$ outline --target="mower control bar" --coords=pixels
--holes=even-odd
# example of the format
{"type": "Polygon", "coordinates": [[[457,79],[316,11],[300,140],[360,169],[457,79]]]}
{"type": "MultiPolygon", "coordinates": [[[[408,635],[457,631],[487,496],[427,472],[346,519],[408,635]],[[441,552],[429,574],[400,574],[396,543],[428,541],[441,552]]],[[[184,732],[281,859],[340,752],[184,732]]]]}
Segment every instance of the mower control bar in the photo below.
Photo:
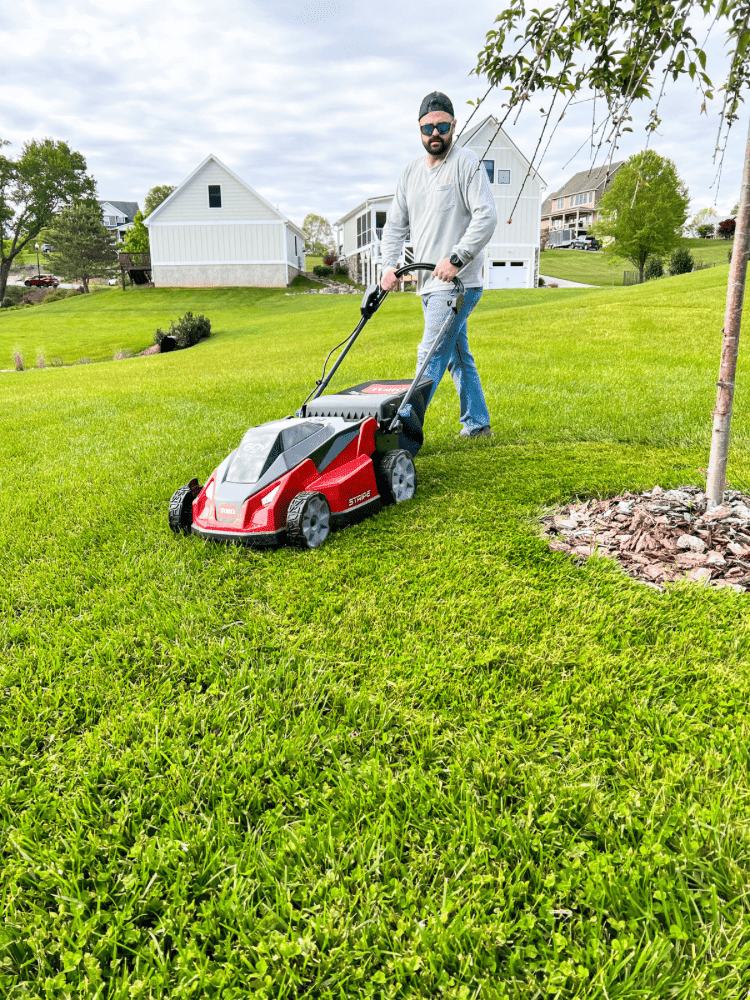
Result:
{"type": "MultiPolygon", "coordinates": [[[[361,315],[360,321],[344,345],[342,350],[327,376],[322,377],[317,383],[315,388],[301,406],[298,415],[305,416],[305,404],[321,395],[326,388],[348,352],[353,345],[365,325],[378,309],[389,293],[378,284],[373,284],[367,288],[360,307],[361,315]]],[[[435,344],[418,372],[403,401],[401,407],[406,405],[420,379],[425,368],[437,349],[447,329],[445,323],[435,344]]],[[[417,270],[434,271],[435,265],[427,262],[415,262],[403,266],[395,270],[395,275],[398,279],[405,274],[417,270]]],[[[464,287],[459,278],[453,278],[453,286],[457,295],[448,303],[453,313],[457,315],[463,301],[464,287]]],[[[397,421],[398,416],[394,420],[395,425],[397,421]]]]}

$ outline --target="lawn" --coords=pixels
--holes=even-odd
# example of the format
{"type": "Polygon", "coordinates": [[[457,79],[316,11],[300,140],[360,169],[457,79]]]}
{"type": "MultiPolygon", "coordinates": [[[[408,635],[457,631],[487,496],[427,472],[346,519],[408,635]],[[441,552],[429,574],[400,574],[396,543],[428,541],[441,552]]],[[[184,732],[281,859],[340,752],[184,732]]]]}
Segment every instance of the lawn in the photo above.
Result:
{"type": "MultiPolygon", "coordinates": [[[[109,292],[85,301],[79,328],[91,354],[95,329],[109,349],[131,328],[144,331],[189,308],[210,316],[216,336],[191,350],[117,362],[0,375],[0,536],[4,571],[0,594],[0,785],[3,861],[0,871],[0,993],[10,998],[396,998],[739,998],[750,986],[748,799],[750,624],[746,596],[683,585],[658,593],[596,558],[579,567],[546,548],[535,527],[540,511],[569,498],[699,481],[707,457],[727,272],[718,268],[627,289],[486,292],[469,326],[486,389],[495,437],[459,442],[455,391],[446,381],[429,409],[416,499],[336,534],[319,551],[249,551],[170,536],[165,516],[169,495],[194,474],[203,481],[250,425],[292,411],[315,381],[324,353],[358,321],[358,298],[237,290],[109,292]]],[[[411,372],[422,322],[416,296],[398,293],[386,301],[343,368],[338,386],[411,372]]],[[[730,480],[750,485],[750,422],[741,391],[748,373],[741,348],[730,480]]],[[[50,335],[76,338],[65,303],[48,308],[50,335]]],[[[10,343],[36,311],[4,315],[0,329],[10,343]]]]}
{"type": "MultiPolygon", "coordinates": [[[[600,286],[623,286],[623,272],[636,270],[632,262],[620,260],[612,264],[606,261],[603,253],[565,249],[559,250],[545,250],[540,257],[540,274],[552,277],[600,286]]],[[[727,253],[731,245],[731,241],[684,238],[680,243],[690,249],[696,262],[710,263],[718,265],[727,264],[727,253]]]]}

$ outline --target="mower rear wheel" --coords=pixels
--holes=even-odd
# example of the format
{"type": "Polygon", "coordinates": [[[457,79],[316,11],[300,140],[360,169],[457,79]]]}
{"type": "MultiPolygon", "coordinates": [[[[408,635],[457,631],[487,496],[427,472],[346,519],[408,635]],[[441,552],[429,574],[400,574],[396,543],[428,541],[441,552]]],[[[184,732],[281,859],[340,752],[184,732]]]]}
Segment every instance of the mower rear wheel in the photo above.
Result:
{"type": "Polygon", "coordinates": [[[400,449],[384,452],[377,471],[377,482],[381,499],[384,504],[399,503],[412,499],[415,495],[417,484],[417,473],[412,457],[408,451],[400,449]]]}
{"type": "Polygon", "coordinates": [[[168,517],[170,529],[177,534],[189,534],[193,521],[192,507],[194,498],[193,490],[190,485],[179,487],[175,492],[170,500],[168,517]]]}
{"type": "Polygon", "coordinates": [[[331,512],[329,504],[324,495],[318,492],[304,491],[296,495],[289,505],[286,526],[288,540],[293,544],[305,548],[316,548],[324,542],[330,533],[331,512]]]}

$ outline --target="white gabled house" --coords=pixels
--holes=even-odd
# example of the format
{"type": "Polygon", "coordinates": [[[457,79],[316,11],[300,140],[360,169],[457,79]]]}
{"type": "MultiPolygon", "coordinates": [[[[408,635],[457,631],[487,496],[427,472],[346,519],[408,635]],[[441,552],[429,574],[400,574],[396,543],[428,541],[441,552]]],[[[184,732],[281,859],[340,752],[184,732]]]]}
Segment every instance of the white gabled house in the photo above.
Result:
{"type": "MultiPolygon", "coordinates": [[[[531,288],[536,286],[538,277],[540,234],[540,214],[544,181],[502,129],[498,129],[498,122],[492,115],[458,138],[457,144],[471,148],[483,162],[491,184],[498,215],[498,224],[492,239],[485,249],[483,276],[484,288],[531,288]],[[511,215],[511,210],[518,196],[518,201],[511,215]]],[[[393,195],[366,200],[335,222],[338,251],[348,264],[351,276],[365,284],[374,283],[380,279],[380,239],[393,195]]],[[[404,252],[404,262],[413,261],[413,250],[407,241],[404,252]]]]}
{"type": "Polygon", "coordinates": [[[144,221],[149,231],[152,275],[155,286],[241,286],[284,287],[304,271],[304,233],[216,157],[210,154],[144,221]]]}

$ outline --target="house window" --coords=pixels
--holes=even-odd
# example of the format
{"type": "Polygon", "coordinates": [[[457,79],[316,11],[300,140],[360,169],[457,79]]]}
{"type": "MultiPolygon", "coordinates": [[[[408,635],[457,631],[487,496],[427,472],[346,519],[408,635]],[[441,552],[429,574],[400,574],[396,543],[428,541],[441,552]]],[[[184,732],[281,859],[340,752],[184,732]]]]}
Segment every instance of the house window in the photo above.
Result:
{"type": "Polygon", "coordinates": [[[586,193],[575,195],[572,202],[573,206],[577,206],[581,204],[587,204],[591,199],[591,192],[586,192],[586,193]]]}
{"type": "Polygon", "coordinates": [[[386,223],[386,211],[380,211],[376,213],[376,236],[378,239],[382,238],[383,229],[386,223]]]}
{"type": "Polygon", "coordinates": [[[494,160],[482,160],[483,163],[487,172],[490,184],[494,184],[494,160]]]}
{"type": "Polygon", "coordinates": [[[294,252],[296,256],[298,254],[297,239],[296,235],[295,234],[294,241],[294,252]]]}
{"type": "Polygon", "coordinates": [[[560,209],[564,209],[564,205],[565,199],[563,198],[559,198],[556,202],[556,206],[558,210],[560,209]]]}
{"type": "Polygon", "coordinates": [[[497,172],[497,184],[508,185],[510,184],[510,170],[500,170],[500,168],[497,172]]]}
{"type": "Polygon", "coordinates": [[[368,212],[357,218],[357,247],[359,248],[367,245],[371,242],[370,219],[370,213],[368,212]]]}
{"type": "Polygon", "coordinates": [[[208,185],[208,199],[210,208],[222,208],[221,185],[208,185]]]}

